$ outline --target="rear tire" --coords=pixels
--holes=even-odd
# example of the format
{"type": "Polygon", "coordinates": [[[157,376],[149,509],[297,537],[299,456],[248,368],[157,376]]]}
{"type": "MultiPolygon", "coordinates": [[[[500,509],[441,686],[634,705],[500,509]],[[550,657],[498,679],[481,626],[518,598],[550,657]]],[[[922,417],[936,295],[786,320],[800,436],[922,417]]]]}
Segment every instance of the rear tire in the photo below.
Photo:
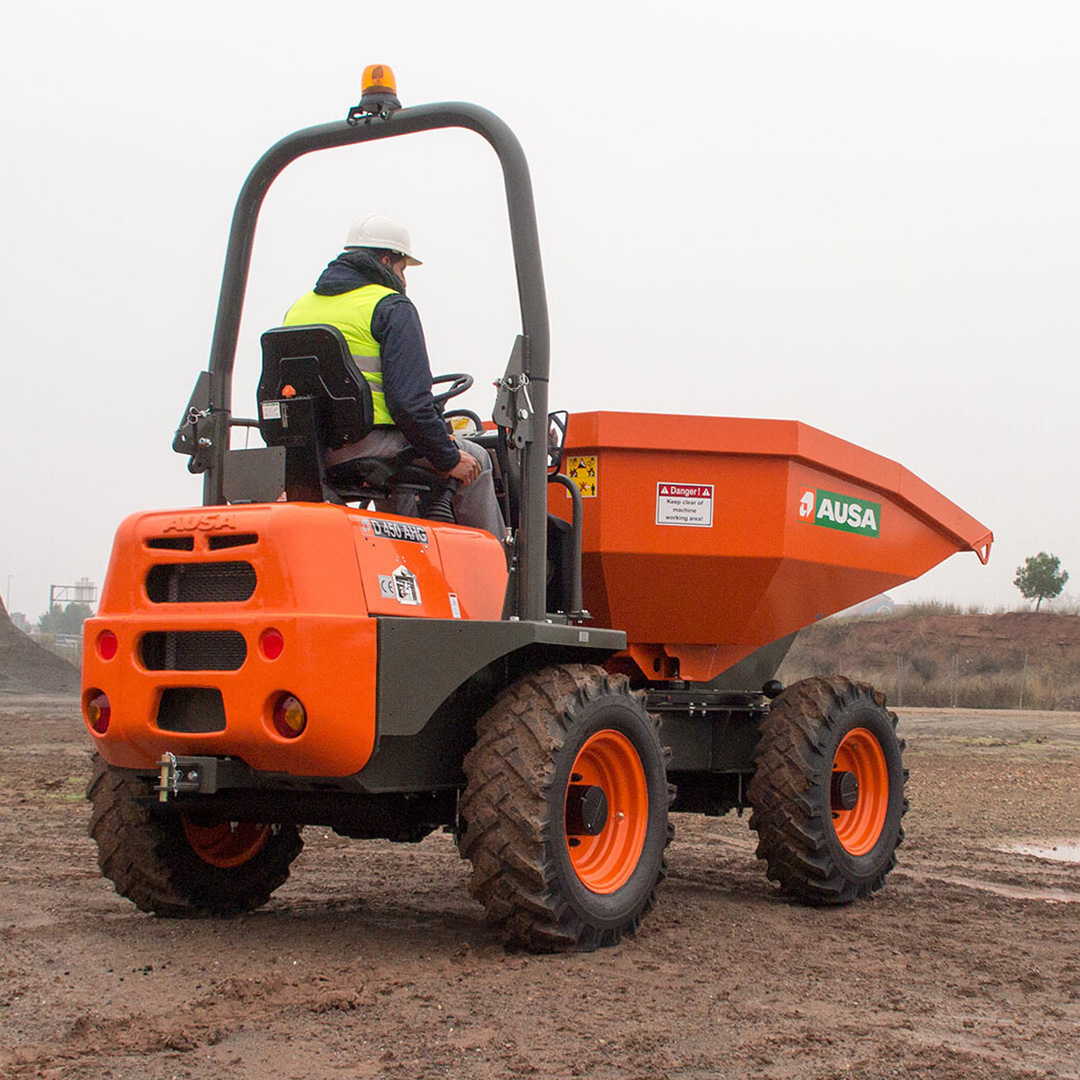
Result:
{"type": "Polygon", "coordinates": [[[758,832],[757,857],[767,862],[769,879],[779,882],[782,893],[810,905],[845,904],[880,889],[896,863],[895,852],[903,839],[902,818],[909,806],[904,794],[907,773],[902,764],[903,741],[896,736],[897,716],[885,708],[885,696],[869,686],[838,676],[809,678],[791,685],[776,699],[763,725],[756,756],[756,771],[746,793],[753,809],[749,826],[758,832]]]}
{"type": "Polygon", "coordinates": [[[95,754],[87,796],[93,807],[88,833],[98,844],[98,861],[103,874],[113,882],[118,893],[135,903],[140,910],[168,917],[236,915],[260,907],[288,878],[290,866],[304,845],[296,825],[260,825],[194,819],[182,814],[154,812],[154,784],[131,773],[110,767],[99,754],[95,754]]]}
{"type": "Polygon", "coordinates": [[[499,928],[508,943],[539,952],[575,949],[585,951],[616,944],[624,933],[632,933],[655,903],[655,889],[666,875],[665,850],[672,834],[667,811],[674,794],[666,775],[667,751],[660,745],[658,726],[623,676],[608,676],[600,667],[567,664],[538,671],[508,688],[478,723],[478,741],[463,762],[468,784],[460,802],[460,852],[473,863],[470,893],[484,905],[488,921],[499,928]]]}

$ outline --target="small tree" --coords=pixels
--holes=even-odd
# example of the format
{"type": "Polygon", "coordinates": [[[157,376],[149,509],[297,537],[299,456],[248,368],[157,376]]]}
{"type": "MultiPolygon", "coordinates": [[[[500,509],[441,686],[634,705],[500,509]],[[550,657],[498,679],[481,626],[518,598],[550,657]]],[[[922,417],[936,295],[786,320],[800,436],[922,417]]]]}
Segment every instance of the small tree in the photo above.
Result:
{"type": "Polygon", "coordinates": [[[1027,557],[1023,566],[1017,568],[1014,584],[1026,600],[1036,599],[1036,613],[1043,598],[1052,599],[1061,593],[1069,577],[1068,573],[1060,568],[1060,558],[1041,551],[1037,556],[1027,557]]]}
{"type": "Polygon", "coordinates": [[[83,622],[93,614],[88,604],[77,602],[73,602],[64,607],[59,604],[53,604],[50,611],[42,614],[38,619],[38,630],[45,633],[77,635],[81,633],[83,622]]]}

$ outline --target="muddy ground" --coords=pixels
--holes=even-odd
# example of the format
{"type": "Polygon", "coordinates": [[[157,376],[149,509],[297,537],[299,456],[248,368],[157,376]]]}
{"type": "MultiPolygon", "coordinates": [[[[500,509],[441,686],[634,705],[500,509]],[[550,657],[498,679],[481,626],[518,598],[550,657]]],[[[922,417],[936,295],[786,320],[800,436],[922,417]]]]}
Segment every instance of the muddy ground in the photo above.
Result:
{"type": "Polygon", "coordinates": [[[141,914],[98,875],[82,794],[90,749],[73,699],[0,695],[0,1077],[278,1078],[377,1077],[813,1078],[1004,1078],[1080,1076],[1080,864],[1006,850],[1017,842],[1049,846],[1080,842],[1080,713],[971,713],[912,709],[900,717],[909,748],[911,810],[900,864],[882,894],[843,910],[809,910],[779,901],[757,861],[746,819],[679,817],[661,902],[638,934],[614,949],[583,956],[537,957],[504,952],[466,894],[466,868],[445,834],[411,847],[340,839],[323,829],[310,829],[292,877],[263,911],[230,921],[166,921],[141,914]]]}

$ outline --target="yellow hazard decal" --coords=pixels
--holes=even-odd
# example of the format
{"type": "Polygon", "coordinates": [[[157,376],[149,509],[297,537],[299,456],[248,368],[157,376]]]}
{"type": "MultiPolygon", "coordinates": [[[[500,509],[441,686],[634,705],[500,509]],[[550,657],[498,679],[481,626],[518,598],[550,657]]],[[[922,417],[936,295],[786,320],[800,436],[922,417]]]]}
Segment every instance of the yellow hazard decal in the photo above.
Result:
{"type": "MultiPolygon", "coordinates": [[[[568,456],[566,460],[566,469],[568,477],[575,482],[583,498],[597,497],[597,456],[568,456]]],[[[571,493],[567,492],[568,499],[571,493]]]]}
{"type": "Polygon", "coordinates": [[[450,418],[450,425],[453,432],[457,434],[466,435],[472,434],[476,432],[475,424],[471,418],[466,416],[458,416],[450,418]]]}

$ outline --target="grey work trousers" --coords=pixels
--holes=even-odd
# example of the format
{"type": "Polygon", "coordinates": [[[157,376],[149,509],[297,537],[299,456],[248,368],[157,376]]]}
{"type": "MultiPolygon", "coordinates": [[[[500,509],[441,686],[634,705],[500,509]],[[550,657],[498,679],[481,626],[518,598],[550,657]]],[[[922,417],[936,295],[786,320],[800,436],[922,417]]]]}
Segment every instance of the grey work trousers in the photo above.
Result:
{"type": "MultiPolygon", "coordinates": [[[[502,543],[505,536],[505,525],[494,487],[491,457],[487,451],[465,438],[455,437],[455,444],[475,458],[481,466],[480,475],[468,487],[460,487],[452,501],[457,523],[488,531],[502,543]]],[[[375,429],[361,440],[327,456],[327,465],[334,465],[359,457],[392,458],[411,445],[397,428],[375,429]]],[[[392,512],[406,516],[414,514],[415,501],[411,492],[401,491],[395,497],[392,512]]]]}

